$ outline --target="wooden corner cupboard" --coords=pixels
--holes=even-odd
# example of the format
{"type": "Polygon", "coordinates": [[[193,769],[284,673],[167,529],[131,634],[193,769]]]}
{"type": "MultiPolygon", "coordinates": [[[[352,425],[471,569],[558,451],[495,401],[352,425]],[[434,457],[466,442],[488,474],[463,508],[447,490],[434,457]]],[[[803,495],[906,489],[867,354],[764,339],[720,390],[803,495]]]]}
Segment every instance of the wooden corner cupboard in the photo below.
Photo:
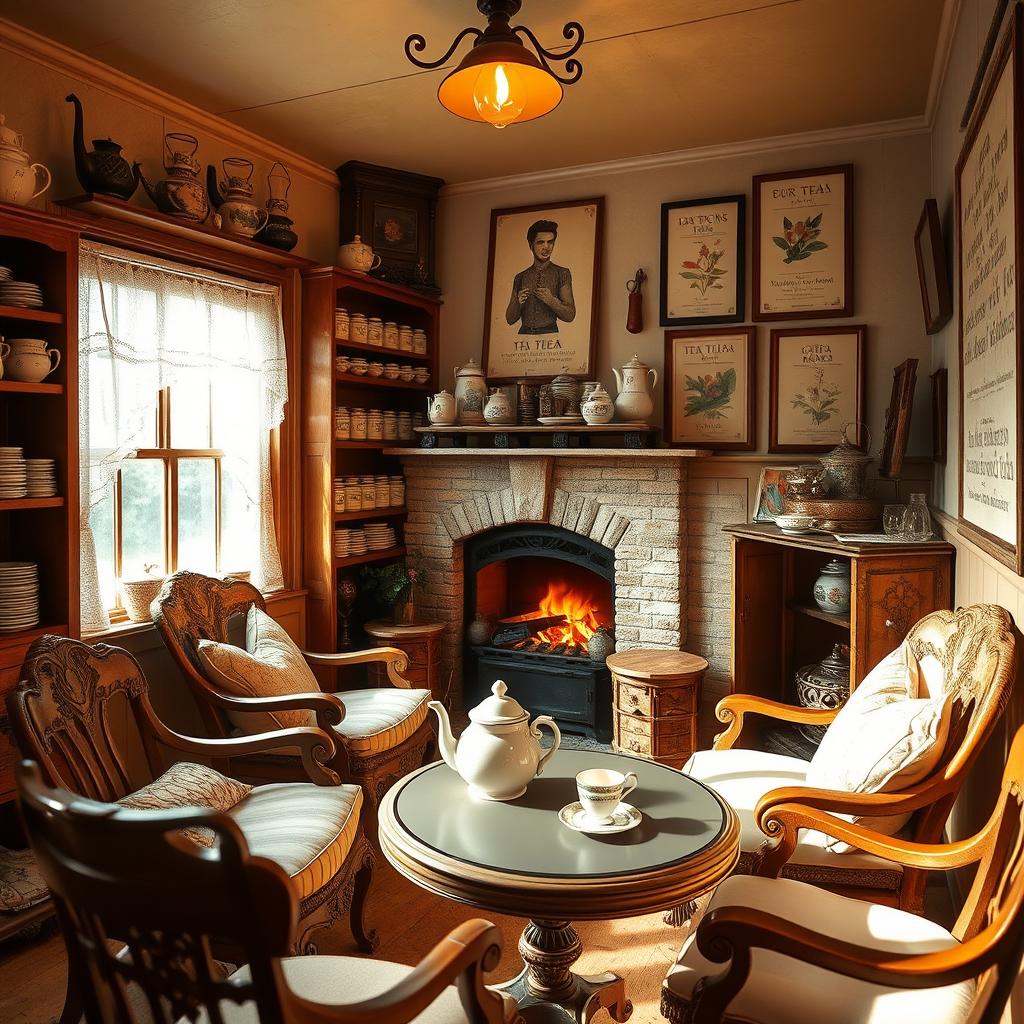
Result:
{"type": "Polygon", "coordinates": [[[308,589],[307,624],[309,649],[318,652],[336,652],[339,648],[337,588],[344,575],[364,564],[402,557],[406,550],[403,543],[404,507],[367,509],[336,513],[333,492],[334,480],[340,477],[403,473],[399,459],[384,454],[384,449],[404,442],[396,439],[335,439],[335,409],[339,406],[425,413],[427,396],[436,388],[440,301],[418,291],[333,267],[320,267],[303,272],[302,319],[303,346],[302,380],[303,585],[308,589]],[[417,353],[335,337],[335,311],[339,308],[426,331],[426,353],[417,353]],[[395,547],[335,557],[334,528],[358,528],[364,523],[386,521],[396,529],[395,547]],[[429,367],[429,379],[423,384],[368,376],[359,377],[336,371],[335,356],[342,354],[378,361],[429,367]]]}
{"type": "Polygon", "coordinates": [[[853,690],[871,669],[902,642],[913,625],[927,613],[950,607],[953,577],[954,547],[938,540],[917,544],[841,544],[829,535],[786,536],[773,524],[743,524],[724,527],[732,542],[732,692],[755,694],[795,704],[794,672],[827,656],[837,642],[850,648],[850,685],[853,690]],[[812,589],[823,565],[834,557],[850,562],[851,586],[850,612],[844,615],[823,612],[814,601],[812,589]]]}

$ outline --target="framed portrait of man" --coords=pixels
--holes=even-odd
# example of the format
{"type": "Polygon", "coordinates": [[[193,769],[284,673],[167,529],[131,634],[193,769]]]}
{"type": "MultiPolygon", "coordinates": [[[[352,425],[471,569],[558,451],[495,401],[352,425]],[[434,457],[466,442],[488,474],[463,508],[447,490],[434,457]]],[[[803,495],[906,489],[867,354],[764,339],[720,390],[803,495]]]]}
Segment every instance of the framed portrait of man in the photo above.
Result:
{"type": "Polygon", "coordinates": [[[490,236],[483,349],[483,363],[488,381],[510,381],[527,376],[555,376],[564,370],[576,376],[592,376],[596,348],[603,210],[603,197],[492,211],[490,236]]]}

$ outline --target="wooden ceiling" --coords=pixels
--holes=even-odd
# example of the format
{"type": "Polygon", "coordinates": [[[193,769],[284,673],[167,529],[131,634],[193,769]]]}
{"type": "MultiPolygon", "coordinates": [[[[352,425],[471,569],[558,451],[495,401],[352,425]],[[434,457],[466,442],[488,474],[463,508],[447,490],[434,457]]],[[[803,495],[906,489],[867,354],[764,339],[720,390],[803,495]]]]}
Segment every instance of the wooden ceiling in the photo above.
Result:
{"type": "Polygon", "coordinates": [[[0,0],[0,14],[332,167],[350,157],[417,170],[457,182],[786,134],[917,116],[924,114],[943,5],[940,0],[526,0],[516,21],[529,25],[549,49],[560,45],[562,24],[573,19],[583,22],[587,40],[580,52],[585,74],[552,115],[502,131],[458,120],[439,106],[435,93],[444,71],[418,71],[403,56],[404,37],[415,31],[427,37],[427,58],[442,54],[461,27],[484,24],[472,0],[179,0],[139,5],[115,0],[0,0]]]}

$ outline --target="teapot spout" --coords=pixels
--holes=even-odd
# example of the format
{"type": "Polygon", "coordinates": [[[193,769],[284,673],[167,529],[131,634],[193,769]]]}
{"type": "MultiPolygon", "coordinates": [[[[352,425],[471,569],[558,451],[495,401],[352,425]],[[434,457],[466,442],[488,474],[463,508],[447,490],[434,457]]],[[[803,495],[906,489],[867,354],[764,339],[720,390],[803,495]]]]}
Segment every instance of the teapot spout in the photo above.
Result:
{"type": "Polygon", "coordinates": [[[157,196],[154,189],[141,172],[141,164],[137,161],[133,163],[133,173],[141,183],[148,196],[154,204],[159,206],[157,196]]]}
{"type": "Polygon", "coordinates": [[[428,707],[434,711],[438,719],[438,743],[439,751],[446,765],[456,771],[455,753],[457,745],[452,732],[447,711],[441,702],[435,700],[428,703],[428,707]]]}

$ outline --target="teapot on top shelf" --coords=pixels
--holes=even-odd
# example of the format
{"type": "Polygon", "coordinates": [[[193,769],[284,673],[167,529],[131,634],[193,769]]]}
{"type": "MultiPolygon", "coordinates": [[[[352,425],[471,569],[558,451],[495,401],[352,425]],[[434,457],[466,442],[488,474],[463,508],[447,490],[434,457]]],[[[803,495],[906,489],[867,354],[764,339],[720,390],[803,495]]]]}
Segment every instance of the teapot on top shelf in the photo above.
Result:
{"type": "Polygon", "coordinates": [[[4,114],[0,113],[0,201],[23,205],[43,194],[50,187],[51,179],[50,172],[46,166],[40,163],[30,163],[29,156],[23,147],[24,139],[22,134],[6,126],[4,114]],[[39,187],[35,186],[45,176],[45,182],[39,187]]]}
{"type": "Polygon", "coordinates": [[[139,182],[139,168],[137,164],[133,167],[122,154],[122,146],[110,139],[92,139],[92,151],[86,151],[84,137],[84,117],[82,103],[76,94],[70,92],[65,101],[74,104],[73,147],[76,175],[83,188],[88,192],[129,200],[136,190],[139,182]]]}
{"type": "Polygon", "coordinates": [[[191,134],[179,132],[168,132],[164,138],[164,168],[168,176],[151,184],[142,173],[137,161],[134,166],[138,170],[139,178],[148,196],[160,212],[189,222],[202,223],[210,213],[210,202],[205,188],[199,177],[200,163],[196,156],[199,143],[197,138],[191,134]]]}
{"type": "Polygon", "coordinates": [[[359,274],[366,274],[380,266],[382,258],[374,252],[371,246],[361,241],[360,235],[355,235],[352,241],[339,247],[338,263],[341,268],[359,274]]]}
{"type": "Polygon", "coordinates": [[[501,679],[492,684],[492,694],[468,713],[471,724],[466,728],[457,743],[452,733],[446,708],[438,701],[430,701],[428,705],[438,717],[438,746],[444,762],[462,777],[474,797],[494,801],[512,800],[522,795],[531,781],[542,772],[545,765],[560,745],[560,729],[549,715],[538,716],[530,725],[528,712],[513,698],[507,695],[507,686],[501,679]],[[540,726],[547,726],[555,736],[553,746],[545,752],[540,744],[540,726]]]}
{"type": "Polygon", "coordinates": [[[231,157],[221,161],[225,178],[218,183],[215,168],[209,164],[207,170],[207,190],[210,202],[221,218],[221,226],[225,232],[251,238],[267,225],[269,210],[259,207],[253,200],[254,189],[252,179],[255,165],[245,158],[231,157]]]}
{"type": "Polygon", "coordinates": [[[612,367],[618,391],[614,404],[618,421],[626,423],[647,423],[653,413],[654,405],[648,385],[650,377],[650,389],[656,387],[658,377],[657,370],[642,363],[634,353],[633,358],[622,366],[621,373],[617,367],[612,367]]]}

